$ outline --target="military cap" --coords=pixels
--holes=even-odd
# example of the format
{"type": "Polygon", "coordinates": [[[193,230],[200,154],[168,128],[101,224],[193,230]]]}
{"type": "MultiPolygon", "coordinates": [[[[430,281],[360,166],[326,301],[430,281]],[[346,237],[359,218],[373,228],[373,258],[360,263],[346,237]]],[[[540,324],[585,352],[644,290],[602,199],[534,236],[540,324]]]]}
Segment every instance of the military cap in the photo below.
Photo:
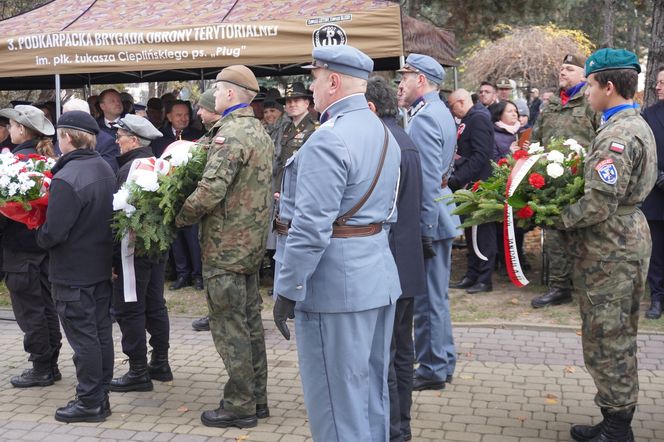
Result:
{"type": "Polygon", "coordinates": [[[245,66],[241,65],[233,65],[225,68],[217,75],[216,80],[218,82],[225,82],[230,83],[256,93],[260,92],[259,84],[253,72],[245,66]]]}
{"type": "Polygon", "coordinates": [[[278,102],[273,99],[266,99],[264,102],[264,109],[268,109],[273,108],[279,110],[280,112],[284,112],[284,108],[282,104],[278,102]]]}
{"type": "Polygon", "coordinates": [[[586,57],[578,55],[572,54],[567,54],[564,58],[562,63],[564,64],[568,64],[576,66],[581,68],[585,68],[584,67],[586,61],[586,57]]]}
{"type": "Polygon", "coordinates": [[[639,73],[642,71],[637,56],[633,52],[623,49],[604,48],[595,52],[586,60],[585,67],[585,73],[586,77],[593,73],[610,70],[625,69],[632,69],[639,73]]]}
{"type": "Polygon", "coordinates": [[[135,111],[145,111],[146,109],[146,105],[138,103],[139,104],[134,104],[134,107],[135,111]]]}
{"type": "Polygon", "coordinates": [[[94,118],[87,112],[75,110],[63,113],[56,123],[59,130],[64,128],[77,130],[91,134],[96,134],[100,131],[98,124],[94,118]]]}
{"type": "Polygon", "coordinates": [[[163,135],[160,131],[156,129],[148,119],[132,114],[127,114],[118,121],[118,128],[130,132],[140,138],[148,140],[153,140],[162,137],[163,135]]]}
{"type": "Polygon", "coordinates": [[[312,95],[309,90],[306,89],[303,83],[299,82],[295,82],[287,85],[284,96],[276,100],[284,105],[286,99],[291,98],[304,98],[311,99],[312,95]]]}
{"type": "Polygon", "coordinates": [[[331,46],[315,47],[312,52],[313,60],[312,64],[302,67],[305,69],[314,69],[321,68],[359,78],[367,80],[369,75],[373,70],[373,62],[371,58],[359,50],[351,46],[345,45],[335,45],[331,46]]]}
{"type": "Polygon", "coordinates": [[[214,98],[215,89],[212,88],[205,91],[200,97],[198,102],[198,106],[211,112],[215,112],[215,96],[214,98]]]}
{"type": "Polygon", "coordinates": [[[496,88],[499,89],[512,89],[512,85],[508,77],[500,77],[497,82],[496,84],[496,88]]]}
{"type": "Polygon", "coordinates": [[[3,116],[15,121],[20,124],[43,135],[49,136],[54,135],[55,131],[53,124],[49,121],[41,110],[31,105],[17,105],[13,108],[8,108],[0,110],[0,116],[3,116]]]}
{"type": "Polygon", "coordinates": [[[434,59],[432,57],[425,55],[412,53],[408,56],[405,64],[402,69],[401,69],[396,72],[403,73],[413,72],[423,74],[428,79],[439,85],[444,81],[446,76],[444,68],[434,59]]]}

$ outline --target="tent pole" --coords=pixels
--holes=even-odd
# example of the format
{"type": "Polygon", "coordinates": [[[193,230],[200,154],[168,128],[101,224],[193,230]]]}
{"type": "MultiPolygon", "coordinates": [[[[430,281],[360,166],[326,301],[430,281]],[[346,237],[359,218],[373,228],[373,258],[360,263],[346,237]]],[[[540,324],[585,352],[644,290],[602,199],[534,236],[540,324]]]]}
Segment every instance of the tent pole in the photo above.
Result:
{"type": "Polygon", "coordinates": [[[205,88],[205,83],[204,70],[205,69],[201,68],[201,73],[200,88],[199,88],[201,92],[203,92],[205,88]]]}
{"type": "Polygon", "coordinates": [[[60,118],[61,112],[61,89],[60,76],[59,74],[55,74],[55,87],[56,91],[55,95],[56,101],[56,121],[60,118]]]}
{"type": "Polygon", "coordinates": [[[453,66],[454,82],[454,90],[457,90],[458,88],[458,71],[456,65],[454,68],[453,66]]]}

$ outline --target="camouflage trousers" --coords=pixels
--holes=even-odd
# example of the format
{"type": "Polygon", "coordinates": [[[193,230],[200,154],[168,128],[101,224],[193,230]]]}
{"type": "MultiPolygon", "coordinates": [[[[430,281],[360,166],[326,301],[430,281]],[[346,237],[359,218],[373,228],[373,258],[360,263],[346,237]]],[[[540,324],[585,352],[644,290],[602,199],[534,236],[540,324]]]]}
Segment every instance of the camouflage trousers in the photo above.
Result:
{"type": "Polygon", "coordinates": [[[574,267],[574,281],[582,319],[582,344],[585,364],[594,381],[598,391],[595,397],[596,404],[601,407],[618,410],[634,406],[638,398],[637,347],[636,341],[639,315],[639,303],[644,292],[648,266],[648,260],[632,261],[601,261],[577,258],[574,267]]]}
{"type": "Polygon", "coordinates": [[[571,289],[572,268],[574,258],[568,254],[566,246],[568,240],[566,232],[553,229],[546,229],[544,236],[544,248],[549,259],[549,289],[571,289]]]}
{"type": "Polygon", "coordinates": [[[224,387],[224,409],[243,415],[255,414],[256,404],[267,404],[267,363],[264,333],[261,316],[262,301],[258,289],[258,273],[248,275],[228,272],[210,277],[207,281],[206,290],[211,332],[215,346],[224,363],[229,378],[224,387]]]}

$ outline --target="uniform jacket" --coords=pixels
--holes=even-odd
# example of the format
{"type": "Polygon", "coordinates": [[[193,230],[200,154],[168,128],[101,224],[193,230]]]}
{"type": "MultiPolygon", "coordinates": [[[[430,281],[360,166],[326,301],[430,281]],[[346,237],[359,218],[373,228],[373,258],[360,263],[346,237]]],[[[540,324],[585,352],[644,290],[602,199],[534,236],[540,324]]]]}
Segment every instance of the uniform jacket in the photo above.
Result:
{"type": "MultiPolygon", "coordinates": [[[[376,172],[385,135],[385,130],[379,119],[369,109],[364,94],[354,94],[332,104],[324,115],[328,118],[297,153],[286,162],[280,202],[280,220],[292,222],[288,236],[279,235],[275,257],[277,264],[274,293],[296,301],[298,310],[329,313],[363,311],[391,304],[396,301],[401,293],[396,265],[389,248],[387,226],[379,233],[371,236],[346,238],[332,238],[332,227],[335,220],[353,207],[367,191],[376,172]]],[[[388,150],[380,177],[370,197],[359,211],[346,224],[365,226],[374,223],[392,223],[396,218],[395,201],[400,161],[400,149],[394,137],[388,132],[388,150]]]]}
{"type": "Polygon", "coordinates": [[[318,123],[308,112],[301,122],[296,126],[291,122],[286,124],[281,134],[281,138],[279,141],[279,151],[275,173],[275,182],[280,185],[283,175],[283,169],[286,162],[299,148],[301,148],[318,126],[318,123]]]}
{"type": "Polygon", "coordinates": [[[423,103],[417,102],[412,107],[411,119],[406,130],[420,152],[423,179],[422,196],[422,206],[420,223],[421,227],[421,235],[438,240],[453,238],[461,233],[457,228],[460,224],[459,216],[453,214],[454,204],[447,205],[448,200],[441,198],[452,193],[449,187],[441,189],[441,183],[444,176],[448,176],[451,171],[455,149],[457,132],[454,120],[450,112],[440,99],[437,92],[433,91],[422,96],[423,103]]]}
{"type": "Polygon", "coordinates": [[[219,121],[217,134],[208,144],[208,157],[202,178],[194,192],[187,198],[176,220],[178,226],[200,223],[200,238],[204,277],[208,278],[227,272],[250,274],[258,271],[265,249],[266,234],[269,220],[268,213],[272,197],[271,186],[273,147],[272,142],[259,121],[255,118],[251,106],[232,111],[219,121]]]}
{"type": "Polygon", "coordinates": [[[54,175],[51,185],[45,224],[38,230],[37,239],[40,246],[49,250],[49,279],[52,283],[71,286],[90,286],[111,278],[112,258],[112,235],[110,226],[113,212],[112,201],[116,186],[115,175],[108,164],[94,151],[86,149],[78,149],[66,154],[59,159],[52,171],[54,175]]]}
{"type": "Polygon", "coordinates": [[[426,292],[426,281],[423,252],[419,229],[419,220],[422,196],[422,177],[419,153],[413,142],[403,129],[399,126],[395,118],[385,117],[383,120],[399,145],[401,152],[400,175],[397,203],[398,218],[396,223],[392,225],[389,234],[389,242],[398,270],[402,293],[401,298],[409,298],[426,292]]]}
{"type": "Polygon", "coordinates": [[[569,98],[568,102],[563,106],[559,95],[553,95],[542,109],[533,129],[531,142],[539,142],[546,146],[552,138],[558,138],[567,139],[572,138],[585,147],[589,146],[594,138],[600,122],[601,114],[594,112],[588,104],[584,96],[587,85],[579,90],[576,94],[569,98]]]}
{"type": "MultiPolygon", "coordinates": [[[[166,148],[169,145],[176,140],[171,124],[168,121],[160,130],[164,136],[155,140],[151,143],[154,155],[159,158],[166,148]]],[[[196,141],[204,135],[203,131],[191,127],[187,127],[182,131],[181,138],[183,140],[192,141],[196,141]]]]}
{"type": "Polygon", "coordinates": [[[601,261],[633,261],[650,257],[651,240],[646,218],[637,206],[643,202],[655,183],[657,172],[656,146],[652,132],[647,124],[635,109],[627,109],[618,112],[598,129],[597,136],[591,144],[584,163],[585,192],[583,197],[563,211],[562,218],[565,228],[572,230],[568,247],[574,256],[601,261]],[[623,147],[622,153],[615,150],[616,145],[623,147]]]}
{"type": "Polygon", "coordinates": [[[461,157],[456,160],[453,175],[449,178],[448,185],[454,191],[464,187],[474,181],[487,179],[491,174],[491,163],[494,141],[494,128],[489,117],[480,109],[485,109],[481,103],[476,103],[462,119],[457,130],[458,135],[457,142],[457,154],[461,157]]]}
{"type": "MultiPolygon", "coordinates": [[[[664,173],[664,101],[660,101],[654,105],[644,109],[643,116],[653,132],[657,147],[657,162],[659,171],[664,173]]],[[[664,220],[664,190],[655,186],[643,203],[641,209],[648,220],[664,220]]]]}

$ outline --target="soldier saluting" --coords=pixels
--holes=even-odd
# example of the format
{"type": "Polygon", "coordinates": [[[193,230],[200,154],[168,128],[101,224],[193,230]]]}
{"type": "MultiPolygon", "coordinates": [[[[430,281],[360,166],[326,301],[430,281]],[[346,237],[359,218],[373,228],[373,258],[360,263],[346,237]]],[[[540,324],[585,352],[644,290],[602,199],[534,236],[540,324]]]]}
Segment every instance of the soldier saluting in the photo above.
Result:
{"type": "Polygon", "coordinates": [[[596,426],[574,425],[570,433],[576,441],[633,441],[631,422],[638,397],[637,350],[636,341],[640,299],[644,291],[651,248],[651,238],[647,222],[639,207],[655,184],[657,172],[656,144],[652,132],[640,115],[633,100],[640,68],[636,55],[629,51],[604,48],[591,55],[586,61],[585,72],[588,81],[587,98],[593,109],[603,113],[602,122],[590,147],[584,165],[585,191],[583,197],[562,212],[563,227],[571,231],[570,252],[575,257],[574,286],[583,292],[578,298],[582,321],[582,341],[585,364],[597,387],[595,402],[600,406],[604,420],[596,426]]]}

